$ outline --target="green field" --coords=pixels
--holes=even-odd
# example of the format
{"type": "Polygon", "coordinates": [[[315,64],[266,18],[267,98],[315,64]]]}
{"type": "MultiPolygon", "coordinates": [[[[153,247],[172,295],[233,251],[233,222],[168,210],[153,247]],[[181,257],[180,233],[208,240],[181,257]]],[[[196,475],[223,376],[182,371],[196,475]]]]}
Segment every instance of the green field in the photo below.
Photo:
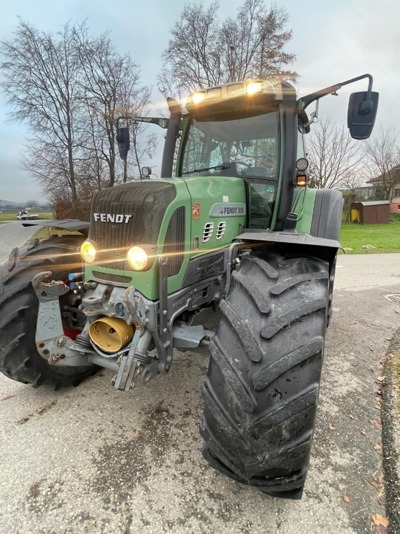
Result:
{"type": "MultiPolygon", "coordinates": [[[[0,224],[2,224],[11,221],[17,220],[17,211],[13,212],[8,211],[10,212],[4,213],[0,213],[0,224]]],[[[40,219],[51,220],[49,219],[54,219],[54,215],[50,212],[45,212],[47,213],[36,211],[31,213],[38,213],[40,219]]]]}
{"type": "Polygon", "coordinates": [[[350,223],[342,225],[340,237],[341,246],[346,249],[346,253],[355,254],[387,253],[400,252],[400,220],[395,220],[385,224],[374,224],[370,225],[354,224],[350,223]]]}

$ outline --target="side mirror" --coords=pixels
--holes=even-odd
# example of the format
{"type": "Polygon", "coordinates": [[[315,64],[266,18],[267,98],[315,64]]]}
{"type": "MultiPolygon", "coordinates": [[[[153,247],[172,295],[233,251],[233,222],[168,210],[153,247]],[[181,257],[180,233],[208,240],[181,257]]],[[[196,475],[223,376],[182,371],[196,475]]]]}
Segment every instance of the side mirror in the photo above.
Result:
{"type": "Polygon", "coordinates": [[[347,124],[352,138],[362,140],[369,138],[372,132],[374,125],[378,106],[379,94],[380,93],[369,91],[352,93],[349,100],[347,124]]]}
{"type": "Polygon", "coordinates": [[[151,168],[149,167],[142,167],[141,175],[141,179],[145,179],[149,178],[152,172],[151,168]]]}
{"type": "Polygon", "coordinates": [[[120,155],[121,159],[126,160],[130,145],[129,128],[127,127],[117,127],[117,134],[116,138],[118,145],[120,155]]]}

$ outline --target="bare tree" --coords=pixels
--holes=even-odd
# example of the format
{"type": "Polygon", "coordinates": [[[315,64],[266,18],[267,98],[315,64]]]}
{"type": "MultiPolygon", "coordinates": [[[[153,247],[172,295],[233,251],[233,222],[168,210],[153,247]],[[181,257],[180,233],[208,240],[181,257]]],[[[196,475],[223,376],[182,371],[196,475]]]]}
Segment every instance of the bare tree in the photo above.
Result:
{"type": "Polygon", "coordinates": [[[39,205],[38,201],[33,199],[34,200],[28,200],[26,203],[26,208],[35,209],[36,209],[40,206],[39,205]]]}
{"type": "Polygon", "coordinates": [[[90,140],[90,147],[96,168],[100,168],[99,159],[104,161],[108,169],[109,177],[109,186],[113,186],[116,182],[116,136],[115,125],[117,117],[124,115],[140,114],[149,102],[150,96],[150,88],[140,86],[140,71],[129,54],[121,55],[115,51],[108,36],[104,34],[97,38],[90,37],[85,23],[74,29],[78,61],[83,73],[82,90],[82,101],[87,110],[90,120],[86,122],[87,136],[90,140]]]}
{"type": "Polygon", "coordinates": [[[268,76],[281,76],[294,80],[298,77],[295,72],[287,70],[287,66],[294,61],[295,56],[284,51],[285,44],[292,38],[292,32],[285,30],[288,16],[285,10],[274,6],[267,8],[264,0],[245,0],[235,19],[229,18],[223,22],[219,21],[217,14],[219,6],[217,1],[205,9],[202,4],[192,4],[185,6],[179,20],[171,31],[171,38],[163,56],[165,66],[159,77],[159,89],[165,95],[181,96],[183,92],[189,92],[195,89],[253,78],[264,78],[268,76]]]}
{"type": "MultiPolygon", "coordinates": [[[[11,119],[28,123],[32,132],[24,157],[24,167],[40,181],[45,192],[59,208],[58,212],[66,213],[70,203],[70,215],[81,217],[87,212],[91,194],[103,187],[112,185],[127,178],[116,156],[115,122],[120,115],[131,116],[140,114],[149,102],[150,89],[140,85],[140,71],[129,54],[121,55],[115,51],[108,36],[91,37],[85,22],[74,26],[67,24],[55,37],[39,31],[20,19],[14,40],[1,43],[0,47],[6,59],[1,65],[4,75],[2,86],[12,108],[11,119]]],[[[156,143],[150,135],[143,140],[134,142],[139,149],[131,160],[136,162],[143,151],[150,158],[156,143]]]]}
{"type": "Polygon", "coordinates": [[[267,8],[263,0],[246,0],[238,12],[236,19],[229,19],[222,24],[219,47],[222,52],[223,71],[227,82],[252,78],[265,78],[269,76],[279,76],[294,80],[298,78],[296,73],[285,68],[294,61],[295,55],[284,51],[284,47],[292,36],[292,32],[284,29],[288,19],[288,14],[284,9],[273,6],[267,8]]]}
{"type": "Polygon", "coordinates": [[[154,134],[151,134],[144,137],[143,132],[143,125],[137,123],[133,123],[130,130],[131,130],[132,141],[131,146],[131,159],[130,159],[132,167],[135,169],[138,179],[141,174],[142,161],[145,159],[147,161],[152,158],[156,145],[156,138],[154,134]],[[142,130],[142,134],[138,135],[140,130],[142,130]]]}
{"type": "Polygon", "coordinates": [[[159,78],[160,82],[160,89],[165,95],[167,91],[175,94],[181,90],[189,91],[194,87],[203,87],[217,84],[220,77],[220,57],[217,52],[219,28],[217,16],[218,3],[214,2],[207,10],[201,4],[185,5],[180,20],[171,31],[172,37],[163,55],[165,65],[159,78]]]}
{"type": "Polygon", "coordinates": [[[384,130],[382,127],[379,132],[366,142],[364,146],[364,152],[365,158],[368,164],[365,167],[365,173],[366,179],[377,187],[377,193],[384,199],[392,201],[394,190],[394,186],[400,182],[400,145],[397,140],[397,135],[394,129],[384,130]]]}
{"type": "Polygon", "coordinates": [[[340,128],[333,126],[330,117],[325,120],[321,120],[314,128],[310,136],[308,153],[310,162],[310,166],[311,186],[318,188],[333,188],[345,187],[347,183],[354,181],[354,176],[359,176],[359,167],[362,157],[359,144],[353,141],[349,134],[344,127],[340,128]]]}
{"type": "MultiPolygon", "coordinates": [[[[77,192],[75,169],[74,152],[80,141],[77,137],[78,105],[80,88],[79,75],[72,45],[72,32],[68,24],[57,34],[57,38],[39,31],[26,22],[20,20],[13,40],[1,43],[0,48],[6,60],[1,64],[4,79],[1,85],[13,109],[10,114],[11,118],[20,122],[27,122],[36,135],[36,140],[51,140],[55,143],[57,152],[62,152],[63,172],[71,192],[71,200],[74,214],[79,216],[79,198],[77,192]]],[[[35,167],[31,167],[31,171],[35,174],[35,167]]]]}
{"type": "Polygon", "coordinates": [[[52,135],[47,136],[40,132],[29,138],[25,146],[25,150],[22,162],[23,168],[34,176],[41,184],[46,195],[50,194],[52,190],[58,184],[72,193],[68,196],[71,200],[71,204],[75,209],[72,210],[74,216],[80,216],[80,204],[78,192],[78,184],[76,168],[77,162],[75,151],[73,151],[73,180],[72,182],[69,164],[68,152],[56,136],[52,135]]]}
{"type": "Polygon", "coordinates": [[[141,173],[141,168],[143,159],[152,159],[154,153],[157,145],[157,139],[155,133],[147,133],[148,125],[134,121],[134,117],[141,116],[145,116],[147,112],[146,110],[150,100],[150,90],[146,89],[136,90],[128,84],[122,84],[120,88],[120,114],[131,119],[128,123],[130,127],[131,142],[131,149],[126,160],[123,161],[123,165],[124,175],[123,180],[125,183],[128,179],[128,170],[131,178],[139,178],[141,173]]]}

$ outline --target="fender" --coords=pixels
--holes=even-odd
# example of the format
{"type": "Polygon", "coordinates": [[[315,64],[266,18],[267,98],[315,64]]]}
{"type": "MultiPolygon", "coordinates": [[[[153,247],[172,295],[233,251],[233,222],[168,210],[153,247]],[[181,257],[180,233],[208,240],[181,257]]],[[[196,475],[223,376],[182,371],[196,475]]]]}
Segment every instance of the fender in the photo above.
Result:
{"type": "Polygon", "coordinates": [[[310,228],[308,233],[312,236],[330,239],[339,240],[342,218],[342,213],[344,200],[342,194],[338,191],[330,189],[313,190],[315,193],[315,199],[310,228]]]}
{"type": "Polygon", "coordinates": [[[237,238],[242,241],[258,241],[279,244],[289,244],[305,246],[324,247],[335,249],[341,248],[340,242],[334,239],[330,239],[303,234],[298,233],[294,231],[292,232],[271,232],[265,231],[249,230],[239,235],[237,238]]]}
{"type": "Polygon", "coordinates": [[[343,198],[340,192],[333,190],[326,190],[309,189],[305,190],[298,190],[294,202],[295,207],[293,211],[299,217],[295,229],[277,232],[262,230],[247,229],[236,238],[247,243],[268,243],[282,252],[289,249],[283,245],[291,244],[290,250],[294,253],[307,254],[329,262],[331,271],[338,250],[341,246],[339,241],[343,203],[343,198]]]}
{"type": "Polygon", "coordinates": [[[65,219],[63,220],[43,220],[27,221],[22,223],[22,226],[26,227],[31,226],[38,226],[56,228],[64,230],[78,231],[87,236],[89,229],[90,223],[76,219],[65,219]]]}
{"type": "Polygon", "coordinates": [[[264,243],[266,248],[275,248],[278,252],[283,253],[288,250],[294,255],[298,254],[318,258],[329,263],[329,269],[330,273],[334,273],[335,258],[338,250],[341,246],[338,240],[297,233],[296,231],[288,232],[278,232],[258,231],[251,230],[243,233],[238,236],[241,241],[257,248],[260,243],[264,243]],[[290,243],[290,249],[286,246],[290,243]]]}

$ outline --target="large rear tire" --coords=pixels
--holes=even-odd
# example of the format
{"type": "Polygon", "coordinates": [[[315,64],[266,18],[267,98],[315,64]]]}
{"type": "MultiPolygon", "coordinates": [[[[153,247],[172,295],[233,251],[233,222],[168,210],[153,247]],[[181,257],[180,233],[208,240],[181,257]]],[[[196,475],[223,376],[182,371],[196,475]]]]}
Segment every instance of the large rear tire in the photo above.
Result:
{"type": "Polygon", "coordinates": [[[261,491],[276,496],[290,498],[301,498],[308,467],[318,395],[326,327],[329,290],[329,264],[320,260],[306,257],[286,258],[271,252],[265,259],[250,255],[243,258],[239,269],[233,273],[233,282],[226,299],[221,302],[221,320],[216,334],[210,344],[211,359],[203,391],[205,409],[200,428],[204,441],[203,455],[213,467],[239,482],[258,487],[261,491]]]}
{"type": "MultiPolygon", "coordinates": [[[[85,377],[93,373],[97,368],[92,365],[85,367],[58,367],[50,365],[36,350],[35,337],[38,308],[38,300],[31,283],[34,275],[42,271],[52,270],[54,279],[66,280],[68,273],[82,270],[78,249],[84,237],[78,236],[66,236],[52,238],[12,251],[8,263],[3,264],[1,268],[0,299],[0,371],[9,378],[27,384],[31,384],[35,387],[45,384],[55,385],[56,389],[62,386],[78,385],[85,377]]],[[[67,329],[72,325],[63,323],[67,329]]]]}

